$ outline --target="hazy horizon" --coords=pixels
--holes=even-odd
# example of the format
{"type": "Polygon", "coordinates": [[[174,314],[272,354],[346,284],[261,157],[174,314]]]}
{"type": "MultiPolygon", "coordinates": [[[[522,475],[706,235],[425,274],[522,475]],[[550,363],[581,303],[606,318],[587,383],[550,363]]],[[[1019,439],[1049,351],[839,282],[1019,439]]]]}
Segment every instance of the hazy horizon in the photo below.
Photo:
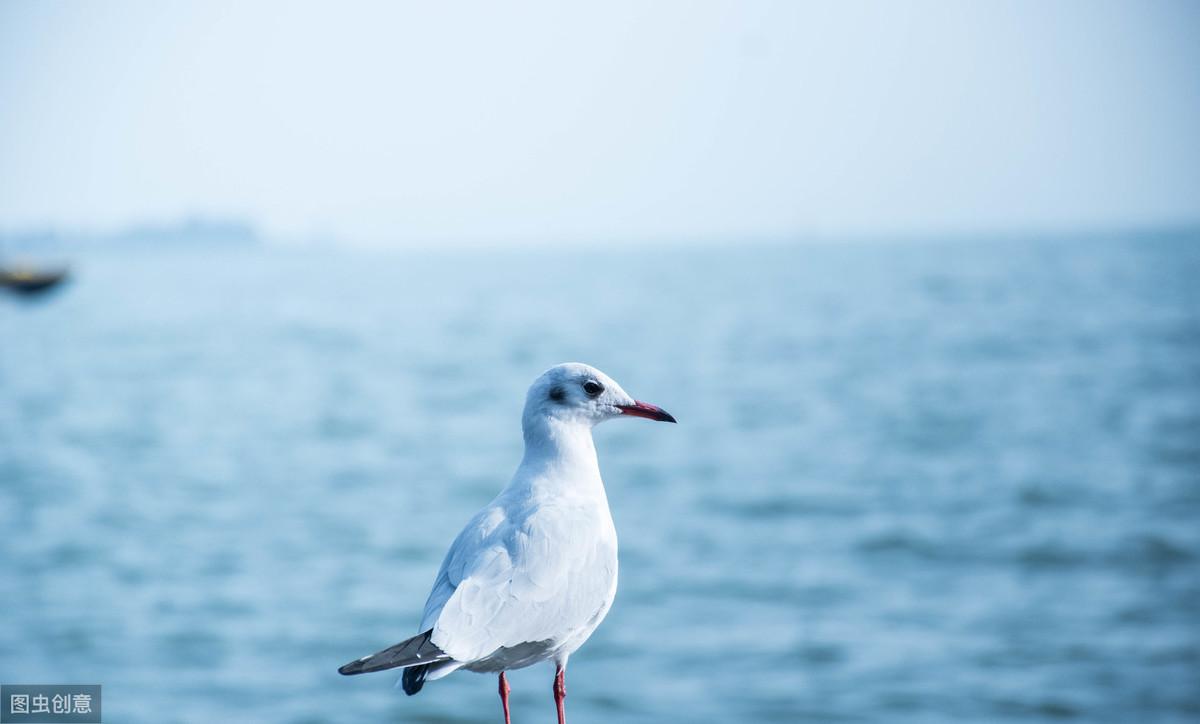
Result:
{"type": "Polygon", "coordinates": [[[138,221],[118,227],[100,228],[42,226],[0,230],[0,252],[23,253],[96,251],[114,248],[146,248],[166,242],[181,248],[202,248],[209,245],[292,249],[419,250],[423,249],[478,250],[493,247],[500,250],[547,249],[555,246],[586,251],[614,248],[670,249],[681,246],[695,247],[742,246],[777,246],[837,244],[980,243],[1039,240],[1052,242],[1142,240],[1176,237],[1200,238],[1200,221],[1143,225],[1115,225],[1057,229],[1045,227],[982,230],[866,231],[831,233],[746,234],[603,237],[577,237],[559,240],[543,238],[510,239],[499,245],[489,237],[440,239],[434,245],[418,239],[400,245],[333,235],[300,237],[264,232],[262,225],[249,218],[186,215],[173,219],[138,221]],[[213,228],[190,228],[194,224],[213,228]]]}
{"type": "Polygon", "coordinates": [[[0,235],[47,228],[104,233],[132,226],[168,224],[191,217],[248,220],[267,238],[383,246],[713,239],[819,239],[899,236],[974,236],[1192,227],[1200,223],[1200,46],[1200,6],[1184,2],[1122,3],[838,4],[620,4],[599,10],[534,3],[511,8],[257,3],[249,6],[133,3],[59,5],[11,2],[0,7],[0,235]]]}

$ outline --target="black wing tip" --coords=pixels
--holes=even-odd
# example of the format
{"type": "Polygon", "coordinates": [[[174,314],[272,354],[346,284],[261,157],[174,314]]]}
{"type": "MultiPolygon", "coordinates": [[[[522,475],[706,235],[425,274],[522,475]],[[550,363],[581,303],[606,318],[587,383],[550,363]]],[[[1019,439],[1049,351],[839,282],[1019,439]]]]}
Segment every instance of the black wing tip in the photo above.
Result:
{"type": "Polygon", "coordinates": [[[338,673],[344,675],[353,675],[363,673],[363,661],[358,660],[344,665],[338,668],[338,673]]]}
{"type": "MultiPolygon", "coordinates": [[[[428,666],[423,661],[432,663],[450,658],[443,651],[431,642],[432,629],[384,650],[343,665],[337,671],[343,675],[353,675],[402,667],[421,669],[420,681],[415,684],[415,688],[409,695],[419,690],[428,666]]],[[[407,682],[408,674],[404,676],[407,682]]]]}
{"type": "Polygon", "coordinates": [[[404,669],[401,680],[402,688],[406,695],[411,696],[419,692],[422,688],[431,665],[427,664],[414,666],[404,669]]]}

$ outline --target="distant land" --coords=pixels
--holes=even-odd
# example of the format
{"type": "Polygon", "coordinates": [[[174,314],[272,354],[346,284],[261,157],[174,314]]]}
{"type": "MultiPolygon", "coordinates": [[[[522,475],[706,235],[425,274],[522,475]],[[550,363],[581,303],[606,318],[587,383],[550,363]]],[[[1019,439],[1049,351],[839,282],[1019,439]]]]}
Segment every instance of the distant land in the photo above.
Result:
{"type": "Polygon", "coordinates": [[[191,217],[177,222],[162,224],[141,224],[110,232],[68,231],[46,229],[16,232],[0,232],[0,253],[99,249],[111,247],[181,246],[246,246],[259,245],[262,239],[255,226],[245,220],[191,217]]]}

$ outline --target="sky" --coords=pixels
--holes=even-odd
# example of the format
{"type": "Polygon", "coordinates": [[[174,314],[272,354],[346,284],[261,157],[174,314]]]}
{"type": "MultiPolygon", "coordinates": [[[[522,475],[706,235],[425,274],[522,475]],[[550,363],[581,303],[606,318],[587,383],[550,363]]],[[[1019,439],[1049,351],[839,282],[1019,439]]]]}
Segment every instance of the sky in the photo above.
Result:
{"type": "Polygon", "coordinates": [[[42,228],[106,230],[197,215],[246,218],[275,238],[378,245],[714,239],[1060,231],[1190,224],[1200,221],[1200,2],[1162,2],[653,2],[559,3],[25,2],[0,2],[0,233],[42,228]]]}

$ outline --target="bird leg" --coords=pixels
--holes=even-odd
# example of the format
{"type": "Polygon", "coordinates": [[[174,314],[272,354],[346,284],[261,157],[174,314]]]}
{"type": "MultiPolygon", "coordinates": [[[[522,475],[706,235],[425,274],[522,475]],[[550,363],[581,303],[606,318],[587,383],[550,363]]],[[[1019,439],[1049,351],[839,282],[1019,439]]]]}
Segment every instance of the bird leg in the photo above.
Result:
{"type": "Polygon", "coordinates": [[[511,689],[508,683],[504,672],[500,672],[499,677],[499,694],[502,702],[505,724],[511,724],[508,696],[511,689]]]}
{"type": "Polygon", "coordinates": [[[565,699],[566,695],[565,678],[565,668],[559,664],[556,670],[553,689],[557,709],[558,719],[558,724],[565,724],[565,699]]]}

